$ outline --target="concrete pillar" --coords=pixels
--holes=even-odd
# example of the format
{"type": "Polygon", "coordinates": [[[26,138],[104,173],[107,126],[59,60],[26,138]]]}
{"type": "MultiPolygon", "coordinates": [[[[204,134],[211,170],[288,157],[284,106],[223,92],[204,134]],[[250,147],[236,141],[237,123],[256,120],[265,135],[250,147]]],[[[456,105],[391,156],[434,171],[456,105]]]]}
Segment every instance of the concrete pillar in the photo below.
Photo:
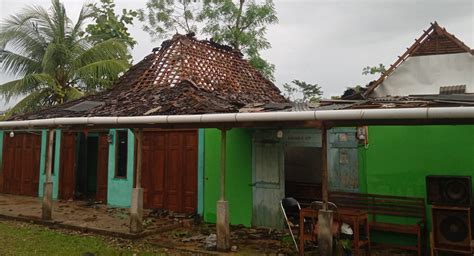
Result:
{"type": "Polygon", "coordinates": [[[53,183],[51,182],[44,182],[43,198],[42,207],[42,219],[45,220],[51,220],[52,218],[52,197],[53,183]]]}
{"type": "Polygon", "coordinates": [[[225,187],[226,165],[226,129],[221,129],[221,159],[220,186],[220,199],[217,203],[217,221],[216,225],[217,245],[217,250],[222,251],[228,251],[230,248],[230,239],[229,214],[228,203],[225,199],[225,187]]]}
{"type": "Polygon", "coordinates": [[[137,139],[137,153],[136,158],[137,156],[136,173],[136,182],[135,187],[132,192],[132,199],[130,211],[130,233],[139,233],[143,231],[143,190],[141,187],[141,180],[142,158],[142,129],[137,129],[139,130],[134,132],[137,139]]]}
{"type": "Polygon", "coordinates": [[[141,188],[134,188],[132,192],[132,201],[130,211],[130,232],[133,233],[139,233],[143,231],[143,189],[141,188]]]}
{"type": "Polygon", "coordinates": [[[217,203],[217,222],[216,226],[217,232],[217,249],[220,251],[225,251],[229,250],[230,246],[230,234],[229,219],[228,202],[223,200],[219,200],[217,203]]]}
{"type": "Polygon", "coordinates": [[[318,244],[319,252],[321,256],[331,256],[333,251],[333,239],[332,232],[333,216],[333,212],[330,210],[325,210],[323,209],[318,211],[318,244]]]}
{"type": "Polygon", "coordinates": [[[44,182],[44,186],[42,206],[42,220],[52,220],[52,203],[53,197],[52,199],[53,184],[51,174],[52,176],[52,162],[54,158],[52,155],[53,154],[54,138],[55,133],[54,129],[50,129],[48,136],[47,148],[46,171],[46,181],[44,182]]]}

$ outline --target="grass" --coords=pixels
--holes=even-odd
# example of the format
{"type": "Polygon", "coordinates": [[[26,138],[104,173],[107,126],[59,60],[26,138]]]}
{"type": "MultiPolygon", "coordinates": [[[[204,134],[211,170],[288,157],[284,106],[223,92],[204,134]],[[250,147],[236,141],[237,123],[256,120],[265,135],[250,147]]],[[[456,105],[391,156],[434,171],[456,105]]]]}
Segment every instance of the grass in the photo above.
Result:
{"type": "Polygon", "coordinates": [[[54,230],[46,227],[16,222],[0,221],[0,255],[89,255],[155,255],[164,253],[143,244],[138,245],[129,241],[86,234],[76,233],[68,231],[54,230]]]}

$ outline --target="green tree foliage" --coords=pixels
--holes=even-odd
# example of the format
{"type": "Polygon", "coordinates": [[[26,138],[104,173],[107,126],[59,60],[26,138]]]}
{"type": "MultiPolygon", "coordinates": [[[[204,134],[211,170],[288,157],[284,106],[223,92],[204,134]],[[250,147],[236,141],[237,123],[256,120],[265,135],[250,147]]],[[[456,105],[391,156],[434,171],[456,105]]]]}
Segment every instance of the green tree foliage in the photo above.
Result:
{"type": "Polygon", "coordinates": [[[139,20],[145,23],[143,30],[148,33],[149,33],[153,40],[156,40],[168,38],[176,33],[199,33],[197,25],[200,21],[198,18],[199,13],[201,13],[203,6],[202,2],[198,2],[195,0],[149,0],[146,5],[146,10],[142,9],[138,10],[138,16],[139,20]]]}
{"type": "Polygon", "coordinates": [[[214,42],[230,45],[235,49],[241,51],[249,60],[251,65],[262,72],[263,75],[273,81],[274,77],[273,75],[275,67],[262,58],[260,52],[271,47],[271,45],[265,37],[268,25],[276,24],[278,21],[274,4],[272,0],[267,0],[259,4],[254,0],[204,0],[200,1],[194,0],[149,0],[147,4],[147,10],[139,10],[139,16],[140,20],[145,22],[144,30],[150,34],[153,38],[158,39],[168,37],[174,33],[188,33],[193,32],[199,35],[206,35],[211,37],[214,42]]]}
{"type": "Polygon", "coordinates": [[[137,12],[132,10],[122,9],[122,14],[120,15],[116,14],[114,9],[116,5],[115,6],[114,0],[100,0],[100,6],[96,3],[86,6],[92,10],[92,16],[95,23],[87,25],[85,30],[89,35],[89,39],[93,43],[99,43],[111,39],[119,39],[124,40],[127,45],[132,48],[138,43],[132,38],[128,30],[127,25],[133,25],[133,19],[137,16],[137,12]]]}
{"type": "Polygon", "coordinates": [[[4,19],[0,25],[0,71],[16,76],[18,79],[0,85],[0,94],[8,103],[13,96],[26,96],[11,109],[9,114],[31,111],[81,97],[86,93],[92,93],[108,87],[129,67],[127,56],[128,52],[127,47],[121,40],[111,39],[92,45],[83,34],[82,28],[86,20],[92,17],[92,10],[86,6],[82,7],[77,21],[73,23],[67,16],[65,7],[57,0],[52,0],[52,5],[48,10],[40,6],[28,6],[21,11],[4,19]]]}
{"type": "Polygon", "coordinates": [[[373,67],[368,66],[364,67],[362,73],[364,75],[375,74],[380,73],[384,73],[386,70],[384,65],[382,64],[377,65],[379,66],[371,66],[373,67]]]}
{"type": "Polygon", "coordinates": [[[285,95],[290,101],[297,102],[310,102],[312,103],[320,101],[323,92],[321,88],[318,84],[310,84],[303,81],[297,80],[293,80],[290,84],[286,82],[283,86],[285,95]]]}

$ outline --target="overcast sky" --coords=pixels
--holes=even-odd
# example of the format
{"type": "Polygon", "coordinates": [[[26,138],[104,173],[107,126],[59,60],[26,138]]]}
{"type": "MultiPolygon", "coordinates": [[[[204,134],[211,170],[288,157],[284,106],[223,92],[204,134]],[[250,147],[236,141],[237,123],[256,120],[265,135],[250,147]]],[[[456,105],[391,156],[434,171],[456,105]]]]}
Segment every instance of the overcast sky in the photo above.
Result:
{"type": "MultiPolygon", "coordinates": [[[[474,0],[425,0],[421,1],[411,0],[329,0],[325,1],[315,0],[274,0],[279,20],[279,24],[268,27],[267,37],[273,47],[261,53],[265,58],[276,66],[276,85],[280,87],[284,83],[297,79],[322,86],[325,97],[340,95],[346,87],[359,84],[364,85],[378,77],[372,76],[361,75],[362,68],[368,65],[372,66],[382,63],[387,66],[395,61],[414,41],[430,26],[430,22],[436,21],[469,46],[474,48],[474,0]]],[[[142,26],[138,21],[130,31],[138,43],[133,51],[134,62],[138,62],[149,53],[153,47],[159,46],[162,42],[152,42],[149,36],[141,30],[142,26]]],[[[0,0],[0,19],[13,14],[27,5],[36,4],[46,7],[50,5],[50,0],[0,0]]],[[[84,1],[72,0],[63,0],[69,17],[75,20],[84,1]]],[[[126,8],[131,9],[143,8],[147,0],[115,0],[118,9],[126,8]]],[[[0,73],[0,83],[8,81],[13,78],[0,73]]],[[[0,98],[0,110],[7,106],[0,98]]]]}

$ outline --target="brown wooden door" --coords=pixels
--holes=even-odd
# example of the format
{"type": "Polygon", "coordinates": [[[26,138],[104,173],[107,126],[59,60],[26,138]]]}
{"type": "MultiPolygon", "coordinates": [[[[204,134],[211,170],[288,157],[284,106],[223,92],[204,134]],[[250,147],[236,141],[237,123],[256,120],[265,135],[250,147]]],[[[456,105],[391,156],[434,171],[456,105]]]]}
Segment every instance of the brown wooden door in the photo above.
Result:
{"type": "Polygon", "coordinates": [[[4,136],[4,143],[2,169],[1,173],[3,182],[2,192],[13,194],[31,196],[37,196],[38,192],[39,174],[40,168],[41,134],[25,133],[16,133],[14,137],[4,136]]]}
{"type": "Polygon", "coordinates": [[[162,132],[144,132],[143,135],[142,168],[142,186],[144,189],[144,208],[164,208],[165,183],[164,175],[165,173],[166,137],[166,133],[162,132]]]}
{"type": "Polygon", "coordinates": [[[197,181],[198,177],[197,173],[198,163],[198,141],[197,132],[190,132],[183,134],[183,162],[182,169],[184,173],[181,174],[182,182],[183,182],[182,189],[182,196],[183,198],[181,202],[182,204],[180,207],[186,212],[192,212],[196,211],[197,207],[197,181]]]}
{"type": "Polygon", "coordinates": [[[61,142],[60,160],[59,175],[59,198],[66,200],[74,199],[75,185],[76,163],[76,133],[66,133],[62,133],[61,142]]]}
{"type": "Polygon", "coordinates": [[[143,137],[142,176],[142,185],[144,189],[144,208],[158,208],[165,209],[177,212],[195,212],[197,204],[197,131],[162,131],[158,132],[144,132],[143,137]]]}
{"type": "Polygon", "coordinates": [[[99,137],[98,160],[97,158],[97,185],[96,200],[98,201],[107,202],[107,194],[108,172],[108,164],[109,144],[107,138],[107,134],[100,134],[99,137]]]}

